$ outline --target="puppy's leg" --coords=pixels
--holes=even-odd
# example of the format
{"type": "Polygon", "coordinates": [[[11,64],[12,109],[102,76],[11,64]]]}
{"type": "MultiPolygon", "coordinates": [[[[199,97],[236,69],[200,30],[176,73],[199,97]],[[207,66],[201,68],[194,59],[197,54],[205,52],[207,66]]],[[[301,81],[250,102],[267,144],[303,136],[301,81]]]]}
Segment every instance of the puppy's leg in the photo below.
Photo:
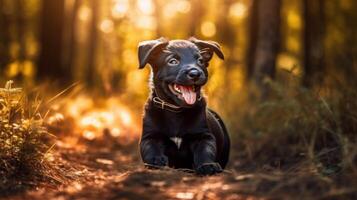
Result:
{"type": "Polygon", "coordinates": [[[140,150],[142,159],[145,164],[150,168],[160,167],[169,165],[168,164],[168,158],[164,154],[165,147],[164,143],[162,139],[146,137],[141,139],[140,146],[140,150]]]}
{"type": "Polygon", "coordinates": [[[216,161],[216,143],[215,138],[211,133],[207,133],[196,139],[195,140],[191,145],[191,149],[193,153],[194,159],[194,166],[196,173],[203,175],[211,175],[217,173],[222,172],[222,169],[220,165],[216,161]]]}

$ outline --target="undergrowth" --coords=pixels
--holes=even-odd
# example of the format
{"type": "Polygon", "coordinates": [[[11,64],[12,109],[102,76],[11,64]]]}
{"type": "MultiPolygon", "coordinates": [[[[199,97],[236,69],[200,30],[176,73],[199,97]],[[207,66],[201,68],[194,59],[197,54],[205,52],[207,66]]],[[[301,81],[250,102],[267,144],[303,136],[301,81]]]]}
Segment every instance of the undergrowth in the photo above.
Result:
{"type": "MultiPolygon", "coordinates": [[[[298,177],[306,177],[306,185],[316,176],[319,181],[312,186],[307,186],[308,190],[316,190],[317,185],[323,183],[325,190],[332,193],[342,188],[349,188],[348,193],[356,196],[357,176],[357,90],[349,85],[345,86],[337,84],[333,87],[320,89],[307,89],[299,86],[295,87],[270,80],[268,82],[270,90],[269,96],[263,99],[247,97],[245,101],[241,101],[240,111],[238,112],[239,124],[236,128],[238,133],[235,138],[237,153],[243,161],[240,165],[244,169],[256,171],[265,171],[291,173],[291,179],[298,179],[298,177]]],[[[305,183],[300,182],[300,186],[305,183]]]]}
{"type": "Polygon", "coordinates": [[[24,180],[29,178],[30,180],[39,179],[45,175],[49,169],[49,166],[46,160],[46,153],[51,149],[51,141],[42,117],[39,111],[41,104],[40,100],[36,96],[32,102],[29,99],[21,88],[12,88],[13,81],[8,81],[4,88],[0,88],[0,172],[0,191],[11,189],[12,184],[19,186],[19,184],[14,182],[24,180]]]}

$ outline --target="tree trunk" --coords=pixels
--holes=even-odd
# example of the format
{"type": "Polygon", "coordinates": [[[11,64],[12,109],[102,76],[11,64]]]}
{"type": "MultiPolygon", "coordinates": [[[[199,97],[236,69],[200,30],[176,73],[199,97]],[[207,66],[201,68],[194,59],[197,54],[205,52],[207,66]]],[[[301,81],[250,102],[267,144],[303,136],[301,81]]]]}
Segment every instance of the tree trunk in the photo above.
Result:
{"type": "Polygon", "coordinates": [[[305,27],[304,32],[304,67],[303,86],[308,87],[308,88],[314,85],[314,83],[321,83],[323,78],[322,74],[324,70],[324,38],[325,26],[324,4],[324,0],[317,0],[313,1],[309,0],[303,0],[303,7],[305,27]]]}
{"type": "Polygon", "coordinates": [[[267,78],[274,79],[275,73],[275,67],[276,59],[278,52],[279,48],[280,32],[280,16],[281,0],[257,0],[258,6],[258,29],[256,46],[254,63],[253,67],[254,73],[254,78],[255,82],[262,92],[263,96],[266,96],[268,92],[268,87],[264,80],[267,78]]]}
{"type": "Polygon", "coordinates": [[[16,0],[16,23],[17,35],[17,39],[19,43],[20,46],[19,51],[19,56],[18,58],[20,62],[23,62],[25,60],[26,56],[25,49],[26,51],[25,35],[26,29],[25,24],[26,26],[25,20],[24,11],[24,3],[26,3],[22,0],[16,0]]]}
{"type": "Polygon", "coordinates": [[[57,81],[61,83],[68,83],[68,72],[64,65],[63,67],[62,52],[62,47],[64,19],[64,0],[42,0],[42,14],[41,18],[42,20],[41,25],[40,36],[41,50],[38,63],[38,71],[37,75],[39,80],[47,79],[53,81],[57,81]]]}
{"type": "Polygon", "coordinates": [[[68,70],[68,75],[70,79],[74,79],[75,67],[75,60],[77,56],[77,44],[76,37],[77,17],[78,11],[82,1],[80,0],[73,0],[73,3],[70,10],[66,13],[66,24],[68,24],[69,25],[65,27],[66,29],[66,33],[65,38],[66,50],[64,58],[64,65],[68,70]]]}
{"type": "MultiPolygon", "coordinates": [[[[23,71],[24,63],[24,62],[26,58],[26,43],[25,39],[26,29],[25,24],[26,26],[25,20],[24,11],[24,3],[26,3],[22,0],[17,0],[15,1],[16,9],[16,33],[17,40],[19,44],[19,50],[18,59],[17,57],[20,66],[19,66],[23,71]]],[[[14,77],[16,81],[23,81],[24,78],[22,73],[20,73],[15,77],[14,77]]]]}
{"type": "Polygon", "coordinates": [[[247,60],[246,64],[247,68],[247,80],[251,80],[253,76],[254,72],[254,64],[256,47],[257,43],[258,33],[258,0],[253,0],[251,1],[250,10],[250,15],[248,21],[248,38],[249,36],[247,55],[246,60],[247,60]]]}
{"type": "MultiPolygon", "coordinates": [[[[230,0],[224,0],[223,2],[222,9],[220,15],[218,19],[217,27],[219,31],[218,30],[217,37],[218,37],[220,42],[229,50],[231,55],[235,54],[234,50],[236,46],[236,34],[234,30],[234,27],[229,23],[229,19],[227,13],[229,13],[229,10],[234,1],[230,0]]],[[[234,63],[234,58],[230,56],[225,62],[226,64],[227,71],[229,71],[233,65],[234,63]]]]}
{"type": "Polygon", "coordinates": [[[94,86],[96,82],[96,53],[98,38],[98,31],[99,11],[99,0],[91,0],[90,3],[91,3],[92,17],[90,26],[89,45],[89,50],[87,59],[87,63],[86,68],[87,66],[86,73],[86,77],[85,77],[87,85],[89,88],[94,87],[94,86]]]}
{"type": "Polygon", "coordinates": [[[0,0],[0,47],[0,73],[2,76],[4,70],[6,66],[10,61],[9,49],[10,39],[11,41],[10,32],[10,18],[9,14],[4,11],[5,1],[6,0],[0,0]]]}

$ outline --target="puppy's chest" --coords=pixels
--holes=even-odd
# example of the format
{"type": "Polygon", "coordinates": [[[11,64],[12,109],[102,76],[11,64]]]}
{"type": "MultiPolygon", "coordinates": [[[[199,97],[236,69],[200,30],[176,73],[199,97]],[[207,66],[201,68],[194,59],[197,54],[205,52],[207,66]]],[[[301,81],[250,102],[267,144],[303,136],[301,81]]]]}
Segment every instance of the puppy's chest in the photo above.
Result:
{"type": "Polygon", "coordinates": [[[187,131],[185,127],[184,125],[183,127],[183,120],[174,120],[170,119],[168,124],[172,124],[167,126],[166,127],[166,134],[169,139],[176,144],[177,148],[180,149],[183,138],[186,133],[187,135],[187,131]]]}
{"type": "Polygon", "coordinates": [[[187,133],[188,130],[186,129],[188,128],[184,121],[184,119],[180,118],[172,118],[168,117],[166,118],[160,122],[158,123],[160,123],[159,127],[163,128],[162,129],[168,137],[180,137],[187,133]]]}
{"type": "Polygon", "coordinates": [[[173,137],[182,137],[186,135],[187,134],[194,134],[202,132],[203,132],[207,131],[205,130],[206,124],[204,120],[199,120],[202,119],[198,116],[189,115],[191,116],[182,115],[184,116],[179,116],[169,113],[171,114],[163,115],[158,119],[156,121],[156,127],[158,128],[158,132],[160,132],[166,136],[170,138],[173,137]]]}

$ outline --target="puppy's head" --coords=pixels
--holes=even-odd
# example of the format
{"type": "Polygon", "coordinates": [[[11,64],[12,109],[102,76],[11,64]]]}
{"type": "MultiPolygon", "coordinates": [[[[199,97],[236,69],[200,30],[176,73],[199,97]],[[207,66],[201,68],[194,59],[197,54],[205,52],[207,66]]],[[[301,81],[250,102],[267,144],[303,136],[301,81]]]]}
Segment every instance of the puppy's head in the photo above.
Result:
{"type": "Polygon", "coordinates": [[[216,53],[220,59],[225,59],[218,43],[211,41],[203,41],[195,38],[191,38],[188,40],[169,40],[162,38],[159,39],[141,42],[139,45],[138,54],[140,66],[140,69],[144,68],[146,64],[150,64],[152,68],[154,86],[157,93],[160,97],[171,100],[180,106],[185,107],[190,107],[195,104],[200,94],[201,87],[207,82],[208,76],[207,68],[214,53],[216,53]]]}

